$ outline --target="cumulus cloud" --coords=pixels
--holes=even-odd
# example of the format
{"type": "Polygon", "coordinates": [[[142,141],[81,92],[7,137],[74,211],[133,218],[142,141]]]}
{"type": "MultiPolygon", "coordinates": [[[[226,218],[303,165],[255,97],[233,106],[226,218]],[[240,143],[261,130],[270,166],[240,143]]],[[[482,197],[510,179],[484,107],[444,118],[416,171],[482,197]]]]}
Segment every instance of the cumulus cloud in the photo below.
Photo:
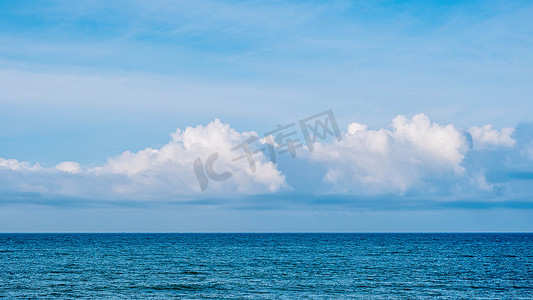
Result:
{"type": "Polygon", "coordinates": [[[390,129],[369,130],[366,125],[357,123],[350,124],[341,141],[335,141],[329,144],[318,144],[310,155],[310,159],[325,164],[328,171],[323,179],[332,184],[337,192],[380,193],[403,193],[415,185],[428,178],[435,179],[444,176],[460,175],[464,173],[464,168],[461,164],[470,147],[467,139],[463,133],[453,125],[441,125],[431,121],[427,115],[419,114],[409,119],[401,114],[393,120],[390,129]]]}
{"type": "Polygon", "coordinates": [[[238,132],[217,119],[205,126],[189,127],[183,130],[179,129],[173,134],[170,142],[159,149],[146,148],[137,152],[126,151],[116,157],[109,158],[106,164],[89,169],[83,170],[79,163],[71,161],[64,161],[51,168],[41,168],[38,164],[32,165],[27,162],[20,162],[14,159],[0,159],[0,169],[11,171],[33,171],[30,175],[22,177],[12,172],[6,175],[11,178],[11,186],[22,187],[24,192],[31,191],[61,193],[84,197],[98,194],[105,197],[121,196],[131,198],[145,198],[163,196],[199,194],[200,190],[199,182],[193,168],[193,164],[197,159],[204,163],[214,153],[218,153],[218,158],[212,165],[216,172],[230,172],[231,176],[224,181],[209,180],[209,187],[204,194],[229,195],[233,193],[249,194],[277,192],[286,187],[285,177],[275,164],[267,160],[263,153],[259,152],[254,154],[255,167],[253,171],[246,159],[234,160],[243,153],[230,150],[236,145],[251,137],[257,137],[256,132],[238,132]]]}
{"type": "Polygon", "coordinates": [[[221,172],[230,172],[231,176],[223,182],[209,181],[209,192],[234,191],[244,193],[276,192],[286,186],[285,177],[277,168],[275,164],[267,160],[263,153],[259,152],[254,155],[255,169],[251,168],[246,159],[233,161],[241,154],[230,149],[251,137],[258,137],[256,132],[238,132],[231,128],[229,124],[224,124],[217,119],[205,126],[188,127],[184,130],[178,129],[172,136],[172,140],[160,149],[148,148],[134,153],[127,151],[116,157],[110,158],[104,166],[95,168],[89,171],[97,174],[108,173],[125,175],[135,183],[130,187],[135,188],[142,186],[154,186],[172,185],[175,189],[186,192],[200,191],[197,177],[193,170],[193,164],[199,158],[205,165],[206,159],[214,153],[219,155],[213,167],[221,172]]]}
{"type": "Polygon", "coordinates": [[[445,125],[432,122],[427,115],[419,114],[410,118],[400,115],[393,119],[389,128],[369,129],[367,125],[355,122],[348,125],[340,140],[316,142],[312,153],[300,148],[297,158],[275,164],[261,152],[253,153],[254,167],[243,155],[244,149],[234,148],[248,139],[261,144],[268,143],[254,132],[239,132],[217,119],[208,124],[176,130],[168,143],[160,148],[147,148],[136,152],[126,151],[117,156],[108,158],[107,163],[91,168],[83,168],[75,161],[63,161],[53,167],[42,167],[38,164],[0,157],[0,192],[26,192],[100,199],[186,199],[192,197],[228,196],[242,194],[265,194],[292,190],[298,192],[312,193],[370,195],[478,195],[500,195],[520,192],[522,196],[531,192],[531,188],[524,190],[526,176],[512,174],[532,174],[530,155],[533,145],[533,127],[523,123],[516,128],[495,129],[491,126],[471,127],[468,133],[451,124],[445,125]]]}
{"type": "Polygon", "coordinates": [[[514,128],[503,128],[500,130],[494,129],[492,125],[488,124],[481,127],[474,126],[469,129],[469,133],[471,134],[475,148],[484,148],[494,146],[512,147],[517,143],[512,137],[514,132],[514,128]]]}
{"type": "Polygon", "coordinates": [[[59,163],[55,168],[60,171],[68,173],[76,174],[82,172],[82,169],[79,163],[71,161],[66,161],[59,163]]]}
{"type": "Polygon", "coordinates": [[[30,164],[32,163],[26,162],[19,162],[18,160],[14,159],[10,159],[0,158],[0,169],[3,169],[2,168],[16,171],[27,170],[34,171],[42,169],[38,163],[33,165],[30,164]]]}

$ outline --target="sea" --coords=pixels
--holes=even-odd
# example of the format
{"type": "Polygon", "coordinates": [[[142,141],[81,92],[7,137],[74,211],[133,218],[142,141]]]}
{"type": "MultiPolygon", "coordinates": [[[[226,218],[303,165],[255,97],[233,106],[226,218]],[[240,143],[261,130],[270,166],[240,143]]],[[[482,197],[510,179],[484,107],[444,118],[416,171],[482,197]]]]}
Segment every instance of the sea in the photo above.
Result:
{"type": "Polygon", "coordinates": [[[139,234],[120,233],[114,234],[75,234],[0,234],[0,298],[9,299],[283,299],[533,299],[533,233],[287,233],[139,234]]]}

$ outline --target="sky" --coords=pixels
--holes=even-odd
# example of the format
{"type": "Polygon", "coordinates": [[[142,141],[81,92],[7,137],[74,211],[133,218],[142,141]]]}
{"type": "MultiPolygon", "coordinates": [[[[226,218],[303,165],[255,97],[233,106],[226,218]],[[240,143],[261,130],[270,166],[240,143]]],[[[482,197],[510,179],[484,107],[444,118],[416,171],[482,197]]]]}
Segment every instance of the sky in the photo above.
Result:
{"type": "Polygon", "coordinates": [[[0,232],[326,232],[533,231],[533,216],[533,4],[527,1],[282,1],[7,1],[0,2],[0,232]]]}

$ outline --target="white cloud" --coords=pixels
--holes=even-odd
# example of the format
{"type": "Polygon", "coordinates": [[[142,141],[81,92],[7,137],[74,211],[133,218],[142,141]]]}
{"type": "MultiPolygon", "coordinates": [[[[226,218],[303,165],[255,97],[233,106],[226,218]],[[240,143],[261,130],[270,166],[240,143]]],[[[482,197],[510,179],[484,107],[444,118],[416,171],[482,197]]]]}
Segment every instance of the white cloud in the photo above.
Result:
{"type": "Polygon", "coordinates": [[[468,130],[472,137],[475,148],[483,148],[493,146],[513,147],[517,142],[511,137],[514,132],[514,128],[503,128],[500,130],[494,129],[492,125],[489,124],[482,127],[473,126],[468,130]]]}
{"type": "Polygon", "coordinates": [[[317,144],[314,152],[309,156],[313,160],[324,163],[328,170],[324,180],[333,184],[335,192],[384,193],[405,192],[416,184],[426,179],[434,179],[443,176],[460,175],[464,172],[464,168],[461,164],[469,147],[467,140],[463,133],[452,125],[440,125],[431,121],[426,115],[419,114],[410,119],[400,115],[392,121],[391,129],[369,130],[365,124],[351,123],[341,141],[336,141],[330,144],[317,144]]]}
{"type": "Polygon", "coordinates": [[[28,162],[19,162],[18,160],[14,159],[8,159],[0,158],[0,168],[8,169],[16,171],[26,170],[35,171],[42,169],[38,163],[34,165],[30,165],[32,164],[28,162]]]}
{"type": "Polygon", "coordinates": [[[55,168],[60,171],[68,173],[76,174],[82,172],[82,169],[79,163],[71,161],[66,161],[59,163],[55,168]]]}
{"type": "Polygon", "coordinates": [[[134,153],[126,151],[117,157],[108,159],[107,165],[93,169],[89,171],[97,174],[109,173],[127,175],[134,183],[130,188],[134,190],[140,187],[168,185],[177,192],[194,192],[199,191],[199,184],[193,169],[193,165],[196,159],[200,158],[204,164],[209,156],[214,153],[218,153],[218,158],[214,164],[215,171],[221,173],[227,171],[232,173],[230,178],[221,182],[209,180],[209,192],[224,192],[233,191],[245,193],[275,192],[286,186],[285,177],[272,162],[268,162],[264,154],[258,152],[254,155],[256,170],[252,171],[246,159],[234,161],[232,160],[244,153],[230,150],[235,146],[252,136],[258,137],[255,132],[238,132],[216,119],[205,126],[188,127],[184,130],[178,129],[172,136],[172,140],[160,149],[148,148],[134,153]]]}
{"type": "Polygon", "coordinates": [[[417,114],[410,120],[405,117],[400,115],[393,120],[392,125],[393,129],[392,134],[395,140],[406,145],[410,146],[414,153],[428,157],[428,159],[443,165],[448,165],[452,167],[456,170],[462,170],[460,164],[464,157],[465,152],[469,149],[469,147],[464,134],[451,124],[443,126],[433,122],[425,114],[417,114]]]}
{"type": "MultiPolygon", "coordinates": [[[[517,129],[517,147],[504,147],[499,151],[478,151],[472,149],[468,134],[452,125],[443,125],[433,122],[423,113],[410,118],[400,115],[394,118],[389,128],[369,129],[367,125],[354,122],[348,125],[340,141],[316,143],[313,153],[300,149],[297,159],[303,156],[324,167],[317,169],[315,164],[305,164],[301,161],[284,166],[289,174],[309,174],[312,180],[292,181],[296,190],[322,193],[377,194],[442,195],[487,193],[511,190],[511,183],[494,181],[495,175],[510,169],[523,166],[524,151],[531,150],[526,129],[517,129]],[[292,170],[296,166],[304,169],[292,170]]],[[[105,164],[88,169],[73,161],[64,161],[49,168],[23,161],[0,158],[0,191],[35,192],[45,194],[101,199],[184,199],[191,197],[203,196],[271,193],[290,189],[281,170],[261,152],[254,154],[256,168],[254,172],[246,158],[233,160],[244,154],[243,149],[230,150],[251,137],[259,144],[268,142],[253,132],[239,132],[217,119],[206,125],[179,129],[172,134],[169,142],[160,148],[148,148],[136,152],[126,151],[117,156],[109,158],[105,164]],[[223,181],[217,181],[207,177],[208,187],[203,193],[194,168],[195,161],[201,160],[201,173],[207,176],[206,161],[214,152],[219,156],[212,165],[215,173],[231,172],[231,176],[223,181]]],[[[512,129],[495,130],[490,125],[471,130],[475,145],[481,141],[491,145],[511,145],[508,139],[514,133],[512,129]],[[476,135],[480,129],[483,134],[476,135]]]]}
{"type": "Polygon", "coordinates": [[[38,164],[32,165],[28,162],[20,162],[14,159],[0,159],[0,170],[21,171],[26,170],[31,172],[23,176],[8,174],[12,186],[20,187],[23,192],[33,191],[68,194],[70,196],[90,197],[94,196],[108,198],[118,196],[134,199],[141,198],[151,198],[199,194],[200,186],[192,165],[199,157],[205,165],[207,158],[215,152],[219,155],[212,166],[216,173],[231,172],[231,176],[226,181],[216,181],[209,179],[208,187],[203,194],[229,195],[237,193],[248,194],[276,192],[286,187],[285,177],[275,164],[267,160],[262,152],[254,154],[255,170],[254,172],[246,159],[232,161],[237,157],[244,154],[241,150],[231,151],[232,148],[250,137],[258,137],[255,132],[238,132],[216,119],[205,126],[189,127],[183,130],[178,129],[172,136],[170,142],[159,149],[147,148],[137,152],[126,151],[116,157],[109,158],[106,164],[84,171],[78,162],[64,161],[51,168],[41,168],[38,164]]]}

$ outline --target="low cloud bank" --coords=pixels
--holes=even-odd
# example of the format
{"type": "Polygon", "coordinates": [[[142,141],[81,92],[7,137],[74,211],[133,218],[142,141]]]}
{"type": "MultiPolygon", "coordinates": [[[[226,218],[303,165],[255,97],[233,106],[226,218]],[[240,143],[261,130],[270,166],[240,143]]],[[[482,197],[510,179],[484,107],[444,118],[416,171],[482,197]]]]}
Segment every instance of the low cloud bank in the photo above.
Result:
{"type": "MultiPolygon", "coordinates": [[[[312,152],[302,148],[294,159],[310,163],[309,172],[324,172],[318,181],[304,183],[320,194],[423,196],[454,198],[466,197],[525,198],[533,192],[527,174],[533,174],[533,125],[521,124],[514,128],[497,129],[490,125],[476,126],[463,130],[452,124],[433,123],[427,115],[419,114],[410,118],[400,115],[393,119],[389,128],[369,129],[367,125],[354,122],[348,125],[340,140],[316,143],[312,152]],[[323,166],[320,170],[312,168],[313,164],[323,166]]],[[[4,194],[23,193],[35,193],[101,199],[178,199],[219,196],[229,197],[239,195],[283,193],[299,193],[299,187],[288,184],[291,180],[285,176],[287,165],[273,163],[260,151],[253,153],[254,169],[247,159],[236,159],[235,146],[248,139],[261,140],[256,132],[239,132],[217,119],[204,126],[189,127],[172,133],[170,142],[159,149],[147,148],[137,152],[125,151],[121,155],[109,158],[104,165],[86,168],[73,161],[62,161],[54,167],[42,167],[37,163],[22,162],[15,159],[0,158],[0,192],[4,194]],[[215,181],[213,172],[224,178],[215,181]]]]}

